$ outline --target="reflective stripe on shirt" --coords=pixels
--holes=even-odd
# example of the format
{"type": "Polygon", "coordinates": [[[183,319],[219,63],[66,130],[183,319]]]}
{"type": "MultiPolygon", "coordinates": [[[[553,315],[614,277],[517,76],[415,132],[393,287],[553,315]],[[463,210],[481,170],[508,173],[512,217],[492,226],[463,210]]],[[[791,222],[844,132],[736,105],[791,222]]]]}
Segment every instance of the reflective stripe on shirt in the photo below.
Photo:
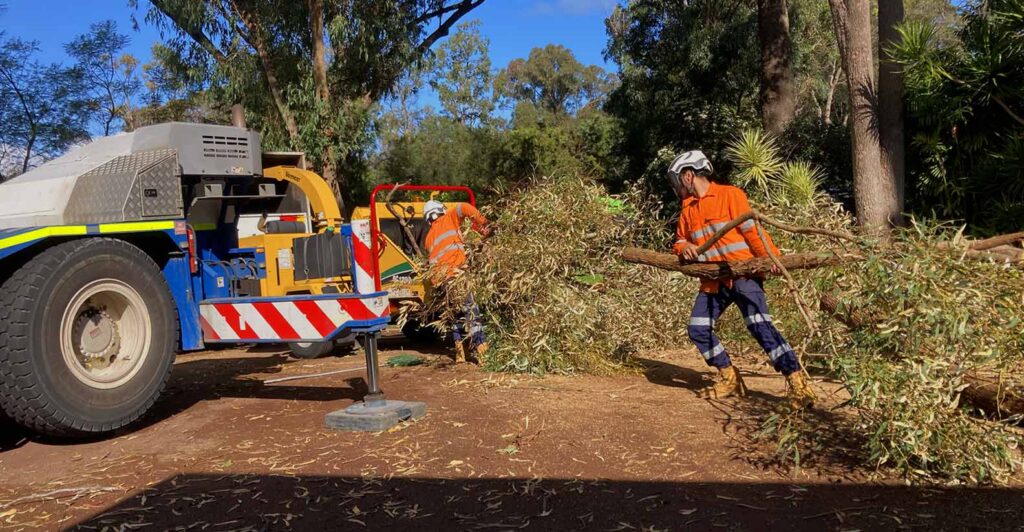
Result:
{"type": "Polygon", "coordinates": [[[460,243],[453,243],[446,246],[433,255],[429,260],[430,263],[433,264],[440,260],[445,254],[453,250],[464,250],[465,246],[460,243]]]}
{"type": "Polygon", "coordinates": [[[710,249],[700,256],[704,261],[730,253],[746,249],[749,250],[749,246],[744,242],[737,242],[718,248],[710,249]]]}
{"type": "Polygon", "coordinates": [[[714,223],[706,226],[690,234],[692,238],[695,241],[706,236],[712,235],[717,231],[727,225],[727,223],[714,223]]]}
{"type": "Polygon", "coordinates": [[[446,239],[459,234],[459,230],[449,230],[439,235],[433,239],[433,241],[428,244],[428,251],[432,253],[432,250],[438,245],[446,239]]]}

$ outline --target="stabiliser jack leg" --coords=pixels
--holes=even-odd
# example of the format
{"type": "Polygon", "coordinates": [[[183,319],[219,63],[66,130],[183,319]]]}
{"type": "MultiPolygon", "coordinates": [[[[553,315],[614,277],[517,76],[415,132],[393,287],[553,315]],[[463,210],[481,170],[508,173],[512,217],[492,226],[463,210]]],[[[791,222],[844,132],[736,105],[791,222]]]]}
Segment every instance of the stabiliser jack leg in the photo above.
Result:
{"type": "Polygon", "coordinates": [[[426,404],[418,401],[399,401],[386,399],[379,383],[379,364],[377,348],[378,332],[367,332],[360,335],[366,359],[367,377],[366,381],[368,391],[363,401],[325,415],[325,426],[330,429],[345,431],[381,431],[389,429],[404,421],[423,417],[426,413],[426,404]]]}

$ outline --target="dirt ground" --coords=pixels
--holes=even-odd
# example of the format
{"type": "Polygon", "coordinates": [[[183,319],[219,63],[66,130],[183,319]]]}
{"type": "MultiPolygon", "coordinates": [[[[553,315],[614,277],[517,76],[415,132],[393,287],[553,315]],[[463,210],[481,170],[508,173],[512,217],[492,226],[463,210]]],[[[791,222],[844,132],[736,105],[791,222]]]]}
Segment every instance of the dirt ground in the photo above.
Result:
{"type": "Polygon", "coordinates": [[[435,353],[407,350],[399,339],[383,344],[382,360],[399,353],[419,353],[429,362],[424,366],[382,369],[382,384],[390,398],[426,401],[428,416],[384,433],[342,433],[323,429],[323,414],[349,405],[364,394],[360,355],[308,361],[290,359],[278,351],[257,348],[210,351],[179,357],[164,397],[143,421],[112,438],[90,442],[64,443],[37,439],[0,420],[0,529],[137,530],[141,529],[260,530],[478,530],[482,529],[587,530],[772,529],[1024,529],[1024,483],[1004,488],[920,488],[869,478],[848,463],[840,443],[857,435],[832,435],[828,406],[842,400],[837,385],[821,381],[819,391],[830,399],[811,416],[822,425],[822,448],[798,470],[777,462],[772,441],[751,443],[759,422],[784,393],[784,381],[754,359],[740,361],[753,396],[747,401],[706,402],[693,395],[707,369],[693,352],[649,354],[644,373],[611,377],[532,377],[489,374],[473,366],[454,366],[435,353]],[[269,379],[351,368],[344,374],[273,383],[269,379]]]}

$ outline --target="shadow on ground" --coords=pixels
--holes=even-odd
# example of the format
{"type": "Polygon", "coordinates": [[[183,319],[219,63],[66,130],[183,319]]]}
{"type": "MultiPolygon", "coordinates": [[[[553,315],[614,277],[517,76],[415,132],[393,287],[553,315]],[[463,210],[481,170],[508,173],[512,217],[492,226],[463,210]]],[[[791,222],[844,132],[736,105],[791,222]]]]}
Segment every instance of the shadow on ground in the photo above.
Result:
{"type": "MultiPolygon", "coordinates": [[[[267,384],[260,379],[246,377],[253,374],[279,373],[282,364],[305,362],[280,353],[281,349],[278,345],[274,351],[263,348],[253,348],[247,352],[252,355],[233,358],[198,358],[190,360],[186,354],[174,367],[167,386],[153,407],[139,420],[116,432],[114,436],[131,433],[158,423],[187,410],[200,402],[218,400],[226,397],[237,398],[270,399],[326,402],[347,399],[354,401],[361,400],[368,390],[361,372],[337,375],[336,385],[326,386],[309,385],[301,381],[267,384]]],[[[55,445],[69,445],[110,438],[110,435],[89,439],[64,440],[33,434],[0,415],[0,453],[18,448],[29,441],[55,445]]]]}
{"type": "MultiPolygon", "coordinates": [[[[824,405],[794,413],[787,405],[785,398],[749,388],[744,399],[733,398],[710,401],[721,413],[723,431],[734,429],[744,434],[748,441],[761,441],[764,445],[741,445],[733,449],[733,456],[763,468],[774,468],[784,475],[797,463],[805,467],[815,467],[825,464],[837,474],[851,473],[864,463],[863,451],[865,436],[852,425],[849,418],[824,405]]],[[[685,389],[695,393],[712,382],[710,375],[663,361],[639,358],[645,377],[653,384],[685,389]]],[[[741,375],[749,378],[749,373],[741,369],[741,375]]]]}
{"type": "Polygon", "coordinates": [[[640,482],[568,479],[465,479],[260,475],[199,475],[178,475],[123,500],[78,524],[83,528],[129,527],[142,522],[159,529],[217,527],[271,529],[286,527],[299,530],[355,529],[357,524],[372,530],[534,529],[539,530],[575,530],[706,529],[711,528],[813,530],[842,528],[883,529],[926,527],[930,529],[1015,529],[1024,519],[1024,490],[971,488],[935,489],[900,486],[657,482],[640,482]]]}
{"type": "Polygon", "coordinates": [[[175,364],[171,378],[160,399],[141,421],[126,429],[132,431],[154,424],[187,410],[199,402],[218,400],[225,397],[236,398],[269,399],[326,402],[344,399],[361,400],[366,393],[366,384],[359,372],[337,375],[335,385],[327,386],[310,385],[301,381],[267,384],[261,379],[245,377],[252,374],[279,373],[282,364],[303,363],[280,353],[266,354],[262,349],[248,351],[256,356],[226,359],[208,358],[181,361],[175,364]]]}

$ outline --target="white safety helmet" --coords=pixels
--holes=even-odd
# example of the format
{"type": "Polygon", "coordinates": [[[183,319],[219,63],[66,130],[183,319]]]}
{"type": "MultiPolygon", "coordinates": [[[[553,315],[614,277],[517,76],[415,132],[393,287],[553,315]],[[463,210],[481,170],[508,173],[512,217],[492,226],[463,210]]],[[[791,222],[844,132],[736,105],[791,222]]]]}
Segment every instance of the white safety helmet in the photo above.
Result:
{"type": "Polygon", "coordinates": [[[675,192],[678,194],[682,191],[681,173],[686,169],[691,169],[698,172],[702,171],[708,175],[713,174],[713,166],[703,152],[699,150],[693,150],[682,153],[673,160],[668,169],[668,177],[675,192]]]}
{"type": "Polygon", "coordinates": [[[424,207],[424,218],[429,223],[433,223],[438,218],[446,214],[446,208],[443,203],[435,200],[429,200],[424,207]]]}

